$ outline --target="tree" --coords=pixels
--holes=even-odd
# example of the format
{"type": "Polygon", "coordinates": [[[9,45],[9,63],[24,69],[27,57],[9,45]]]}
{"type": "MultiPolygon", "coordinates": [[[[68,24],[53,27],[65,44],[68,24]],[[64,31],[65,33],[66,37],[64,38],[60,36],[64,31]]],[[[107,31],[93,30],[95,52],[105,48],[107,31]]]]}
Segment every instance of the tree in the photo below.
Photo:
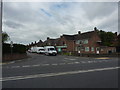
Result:
{"type": "Polygon", "coordinates": [[[9,36],[6,32],[2,32],[2,43],[4,43],[9,40],[10,40],[9,36]]]}
{"type": "Polygon", "coordinates": [[[102,45],[107,46],[112,46],[113,43],[115,39],[115,34],[111,32],[106,32],[101,30],[97,33],[99,33],[102,43],[102,45]]]}

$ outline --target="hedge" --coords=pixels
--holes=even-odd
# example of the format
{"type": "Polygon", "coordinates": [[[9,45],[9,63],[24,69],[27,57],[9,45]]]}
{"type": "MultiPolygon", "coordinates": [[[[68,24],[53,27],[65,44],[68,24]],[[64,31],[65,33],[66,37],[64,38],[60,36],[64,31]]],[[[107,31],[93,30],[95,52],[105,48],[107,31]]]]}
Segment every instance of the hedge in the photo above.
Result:
{"type": "MultiPolygon", "coordinates": [[[[12,53],[26,53],[26,46],[21,44],[13,44],[12,53]]],[[[2,52],[3,54],[7,54],[11,53],[11,49],[10,44],[4,43],[2,45],[2,52]]]]}

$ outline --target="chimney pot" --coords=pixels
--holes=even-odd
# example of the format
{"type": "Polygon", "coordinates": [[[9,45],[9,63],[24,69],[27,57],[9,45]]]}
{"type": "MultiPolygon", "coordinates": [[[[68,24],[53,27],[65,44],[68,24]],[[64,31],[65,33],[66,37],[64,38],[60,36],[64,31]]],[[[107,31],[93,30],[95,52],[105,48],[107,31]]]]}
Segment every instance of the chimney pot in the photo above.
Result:
{"type": "Polygon", "coordinates": [[[47,40],[51,38],[47,37],[47,40]]]}
{"type": "Polygon", "coordinates": [[[78,31],[78,34],[81,34],[81,31],[78,31]]]}

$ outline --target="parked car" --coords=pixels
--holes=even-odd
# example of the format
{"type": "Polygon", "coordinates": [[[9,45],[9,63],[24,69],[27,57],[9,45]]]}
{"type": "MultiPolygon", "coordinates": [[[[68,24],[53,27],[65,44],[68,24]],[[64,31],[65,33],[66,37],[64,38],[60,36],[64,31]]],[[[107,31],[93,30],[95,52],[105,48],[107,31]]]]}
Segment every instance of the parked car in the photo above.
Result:
{"type": "Polygon", "coordinates": [[[37,53],[39,54],[43,54],[45,52],[44,47],[37,47],[37,53]]]}
{"type": "Polygon", "coordinates": [[[57,52],[54,46],[45,46],[44,48],[45,52],[44,50],[45,55],[55,55],[56,57],[57,53],[57,52]]]}

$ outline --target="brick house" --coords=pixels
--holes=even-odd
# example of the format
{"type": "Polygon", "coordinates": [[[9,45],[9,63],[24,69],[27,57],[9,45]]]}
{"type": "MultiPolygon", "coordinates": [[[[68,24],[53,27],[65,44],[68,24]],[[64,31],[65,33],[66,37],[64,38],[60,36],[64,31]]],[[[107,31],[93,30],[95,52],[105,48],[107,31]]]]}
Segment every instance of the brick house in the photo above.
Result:
{"type": "Polygon", "coordinates": [[[101,44],[101,39],[98,34],[96,30],[93,31],[82,33],[79,31],[78,30],[78,34],[72,35],[65,35],[63,34],[60,38],[60,43],[61,41],[60,45],[66,45],[66,49],[64,51],[70,52],[74,52],[86,54],[103,54],[112,53],[116,52],[116,48],[115,47],[111,47],[103,46],[101,44]]]}
{"type": "Polygon", "coordinates": [[[77,34],[74,38],[75,42],[75,51],[79,51],[81,53],[99,53],[100,51],[100,46],[101,40],[96,31],[90,31],[92,32],[80,33],[79,31],[78,36],[77,34]]]}
{"type": "Polygon", "coordinates": [[[41,41],[40,39],[37,43],[35,40],[34,44],[32,41],[32,43],[28,45],[28,49],[30,49],[32,47],[41,47],[43,43],[42,39],[41,41]]]}
{"type": "Polygon", "coordinates": [[[41,41],[40,41],[37,43],[31,44],[31,46],[55,46],[58,52],[72,52],[76,53],[89,54],[102,54],[115,53],[116,51],[116,47],[112,46],[110,47],[106,46],[102,46],[101,43],[101,39],[98,34],[96,29],[92,30],[94,31],[90,31],[88,32],[82,33],[79,31],[78,30],[78,34],[72,35],[66,35],[64,34],[58,38],[54,39],[52,39],[48,37],[47,36],[47,40],[43,42],[41,41]]]}

